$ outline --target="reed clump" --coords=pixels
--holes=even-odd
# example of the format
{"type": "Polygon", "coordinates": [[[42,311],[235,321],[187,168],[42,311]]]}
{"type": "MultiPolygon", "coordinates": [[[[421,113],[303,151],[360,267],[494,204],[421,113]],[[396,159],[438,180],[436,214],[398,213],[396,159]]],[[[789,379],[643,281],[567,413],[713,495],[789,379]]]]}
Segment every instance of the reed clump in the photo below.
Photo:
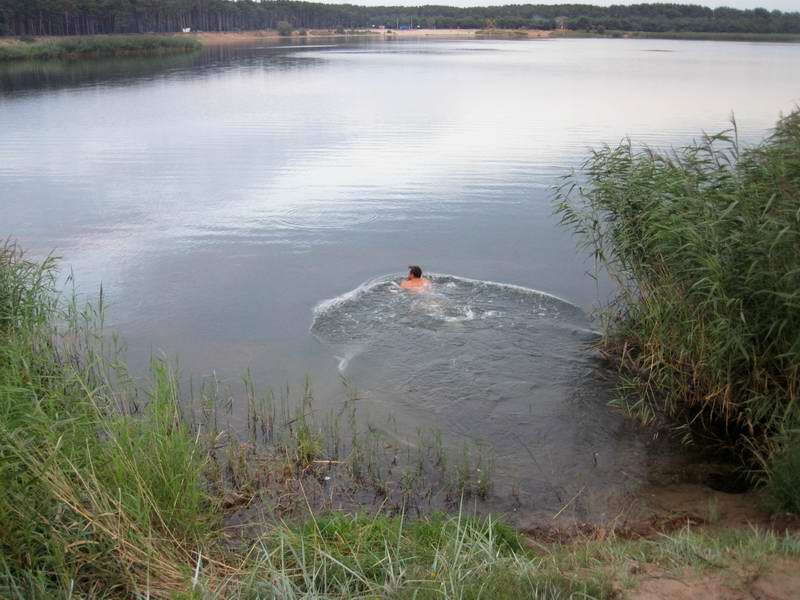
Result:
{"type": "Polygon", "coordinates": [[[152,54],[160,54],[195,51],[201,48],[201,44],[196,38],[164,35],[137,35],[109,36],[100,35],[57,38],[34,39],[23,42],[14,42],[0,43],[0,61],[25,60],[68,59],[89,57],[94,58],[129,55],[152,54]]]}
{"type": "Polygon", "coordinates": [[[783,444],[769,467],[769,478],[767,489],[770,504],[772,509],[776,511],[783,511],[800,514],[800,440],[795,438],[783,444]]]}
{"type": "Polygon", "coordinates": [[[634,148],[629,141],[593,152],[581,171],[568,177],[556,193],[556,210],[563,224],[573,230],[616,283],[616,298],[601,310],[605,332],[601,349],[620,367],[621,376],[618,403],[647,423],[661,413],[678,421],[688,439],[705,438],[734,451],[747,464],[767,467],[771,456],[783,447],[790,431],[800,422],[800,186],[800,112],[795,111],[780,120],[769,137],[756,147],[744,148],[738,141],[736,127],[670,153],[634,148]]]}
{"type": "Polygon", "coordinates": [[[369,598],[404,599],[465,598],[526,598],[535,599],[602,598],[613,596],[610,587],[602,577],[588,578],[565,574],[523,548],[521,539],[515,532],[490,518],[482,519],[468,518],[460,513],[453,516],[433,515],[429,518],[407,522],[402,517],[331,515],[309,520],[303,527],[278,529],[254,547],[252,568],[249,579],[243,581],[239,592],[249,597],[290,598],[369,598]]]}
{"type": "Polygon", "coordinates": [[[174,378],[163,364],[155,361],[147,406],[134,418],[136,399],[127,384],[123,368],[111,373],[104,365],[105,341],[96,328],[95,310],[78,308],[74,302],[63,305],[55,289],[56,275],[52,258],[41,263],[29,262],[13,244],[0,247],[0,597],[55,597],[56,591],[103,597],[170,596],[187,586],[189,568],[205,542],[208,525],[216,518],[213,505],[206,502],[202,484],[203,457],[197,444],[181,420],[174,378]]]}

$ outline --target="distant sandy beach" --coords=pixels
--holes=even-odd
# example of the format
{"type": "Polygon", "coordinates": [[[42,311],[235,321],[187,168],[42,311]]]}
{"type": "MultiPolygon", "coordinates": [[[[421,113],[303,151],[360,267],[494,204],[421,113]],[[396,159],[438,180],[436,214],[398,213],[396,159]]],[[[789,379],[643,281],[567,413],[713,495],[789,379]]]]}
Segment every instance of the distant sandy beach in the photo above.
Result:
{"type": "MultiPolygon", "coordinates": [[[[296,32],[290,37],[284,39],[333,38],[401,38],[405,39],[414,38],[474,38],[478,37],[525,38],[534,38],[549,37],[551,31],[541,30],[492,30],[470,29],[419,29],[407,30],[379,29],[371,29],[355,30],[350,33],[337,33],[332,29],[322,29],[306,30],[306,35],[301,35],[296,32]]],[[[243,44],[267,40],[282,39],[276,30],[259,30],[257,31],[227,32],[202,32],[190,34],[175,34],[179,35],[192,35],[202,43],[208,46],[243,44]]]]}

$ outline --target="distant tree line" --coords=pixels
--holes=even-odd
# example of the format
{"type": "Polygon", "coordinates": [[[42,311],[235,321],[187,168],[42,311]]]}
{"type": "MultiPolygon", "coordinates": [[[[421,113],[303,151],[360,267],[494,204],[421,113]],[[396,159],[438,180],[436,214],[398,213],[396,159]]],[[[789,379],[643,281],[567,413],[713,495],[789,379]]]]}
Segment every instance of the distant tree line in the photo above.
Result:
{"type": "Polygon", "coordinates": [[[211,31],[229,31],[276,28],[279,22],[285,21],[297,28],[367,28],[375,26],[441,28],[516,28],[666,32],[800,33],[800,12],[787,13],[760,8],[744,10],[675,4],[645,4],[605,7],[573,4],[553,5],[517,5],[461,8],[440,6],[397,7],[393,6],[371,7],[348,4],[327,4],[284,0],[0,0],[0,35],[76,35],[110,33],[174,32],[184,28],[211,31]]]}

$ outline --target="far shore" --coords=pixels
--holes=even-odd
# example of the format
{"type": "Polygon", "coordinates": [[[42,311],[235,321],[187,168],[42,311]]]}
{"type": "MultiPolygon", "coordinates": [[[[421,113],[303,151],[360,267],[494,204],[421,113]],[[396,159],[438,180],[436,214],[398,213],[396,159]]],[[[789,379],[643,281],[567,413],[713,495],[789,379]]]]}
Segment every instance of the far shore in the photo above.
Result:
{"type": "Polygon", "coordinates": [[[502,39],[548,38],[552,32],[543,30],[455,29],[421,29],[401,30],[374,28],[345,30],[330,29],[301,29],[293,31],[290,35],[282,35],[276,30],[257,30],[230,32],[150,33],[138,34],[107,34],[84,36],[32,36],[26,39],[9,36],[0,36],[0,62],[25,59],[66,59],[93,58],[131,54],[151,54],[173,51],[197,49],[201,47],[213,47],[252,44],[262,42],[273,44],[285,41],[336,39],[461,39],[497,38],[502,39]]]}
{"type": "Polygon", "coordinates": [[[243,44],[267,40],[284,40],[336,38],[403,39],[426,39],[435,38],[448,39],[511,39],[515,40],[553,38],[602,38],[686,40],[706,41],[750,41],[796,43],[800,42],[800,34],[727,33],[707,32],[668,32],[606,31],[602,32],[592,31],[517,29],[411,29],[365,28],[363,29],[349,29],[344,33],[337,33],[335,29],[316,29],[296,30],[289,36],[281,36],[277,30],[265,30],[230,32],[195,32],[187,34],[178,33],[169,35],[193,37],[206,46],[213,46],[243,44]]]}
{"type": "Polygon", "coordinates": [[[423,38],[473,38],[489,35],[500,37],[529,38],[538,38],[549,37],[552,32],[545,30],[493,30],[471,29],[414,29],[404,30],[375,28],[350,30],[344,33],[338,33],[333,29],[308,29],[304,35],[296,31],[290,36],[282,36],[275,30],[266,30],[231,32],[200,32],[188,34],[174,34],[193,36],[204,45],[211,46],[242,44],[265,40],[323,38],[382,38],[389,39],[400,38],[404,39],[423,38]]]}
{"type": "Polygon", "coordinates": [[[490,39],[513,40],[557,38],[605,38],[699,40],[800,43],[799,34],[783,34],[671,32],[664,33],[617,31],[592,31],[513,29],[406,29],[370,28],[341,30],[328,29],[299,29],[283,36],[276,30],[254,30],[230,32],[203,31],[187,33],[129,34],[108,34],[89,36],[38,36],[25,40],[18,37],[0,36],[0,63],[10,59],[93,58],[110,55],[145,54],[184,50],[205,46],[212,47],[253,44],[258,42],[277,43],[281,40],[287,41],[337,39],[363,39],[386,40],[405,39],[490,39]],[[62,50],[84,42],[86,47],[79,47],[76,51],[62,50]]]}

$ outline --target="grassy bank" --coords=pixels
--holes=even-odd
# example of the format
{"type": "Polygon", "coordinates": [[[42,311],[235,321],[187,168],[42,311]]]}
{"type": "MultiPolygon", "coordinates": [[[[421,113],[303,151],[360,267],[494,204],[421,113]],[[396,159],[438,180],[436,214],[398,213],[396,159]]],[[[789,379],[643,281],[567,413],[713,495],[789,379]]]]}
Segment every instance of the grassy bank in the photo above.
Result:
{"type": "Polygon", "coordinates": [[[201,43],[192,37],[164,35],[104,35],[100,36],[81,36],[57,38],[14,40],[0,41],[0,61],[43,59],[65,59],[172,53],[194,51],[201,47],[201,43]]]}
{"type": "MultiPolygon", "coordinates": [[[[761,466],[767,475],[773,468],[792,469],[787,478],[799,482],[798,460],[771,462],[794,445],[793,436],[800,423],[800,213],[800,111],[780,120],[771,136],[757,147],[743,149],[737,141],[735,129],[667,154],[633,147],[628,143],[595,152],[580,173],[568,179],[559,191],[556,210],[617,284],[617,298],[601,312],[606,327],[602,350],[619,366],[622,377],[618,404],[647,423],[662,414],[676,422],[686,437],[720,445],[736,454],[750,467],[761,466]]],[[[798,509],[797,500],[783,499],[787,507],[798,509]]]]}
{"type": "Polygon", "coordinates": [[[128,382],[122,367],[112,372],[103,367],[104,343],[95,325],[97,315],[89,309],[80,312],[74,303],[63,306],[54,289],[55,272],[52,259],[40,264],[25,261],[12,246],[0,250],[0,596],[53,597],[73,589],[87,594],[92,589],[114,597],[142,587],[146,578],[159,588],[176,589],[184,584],[184,570],[197,547],[201,547],[217,514],[201,489],[202,464],[194,439],[189,435],[179,415],[173,382],[163,365],[154,364],[154,379],[141,417],[132,419],[137,396],[128,394],[128,382]]]}

